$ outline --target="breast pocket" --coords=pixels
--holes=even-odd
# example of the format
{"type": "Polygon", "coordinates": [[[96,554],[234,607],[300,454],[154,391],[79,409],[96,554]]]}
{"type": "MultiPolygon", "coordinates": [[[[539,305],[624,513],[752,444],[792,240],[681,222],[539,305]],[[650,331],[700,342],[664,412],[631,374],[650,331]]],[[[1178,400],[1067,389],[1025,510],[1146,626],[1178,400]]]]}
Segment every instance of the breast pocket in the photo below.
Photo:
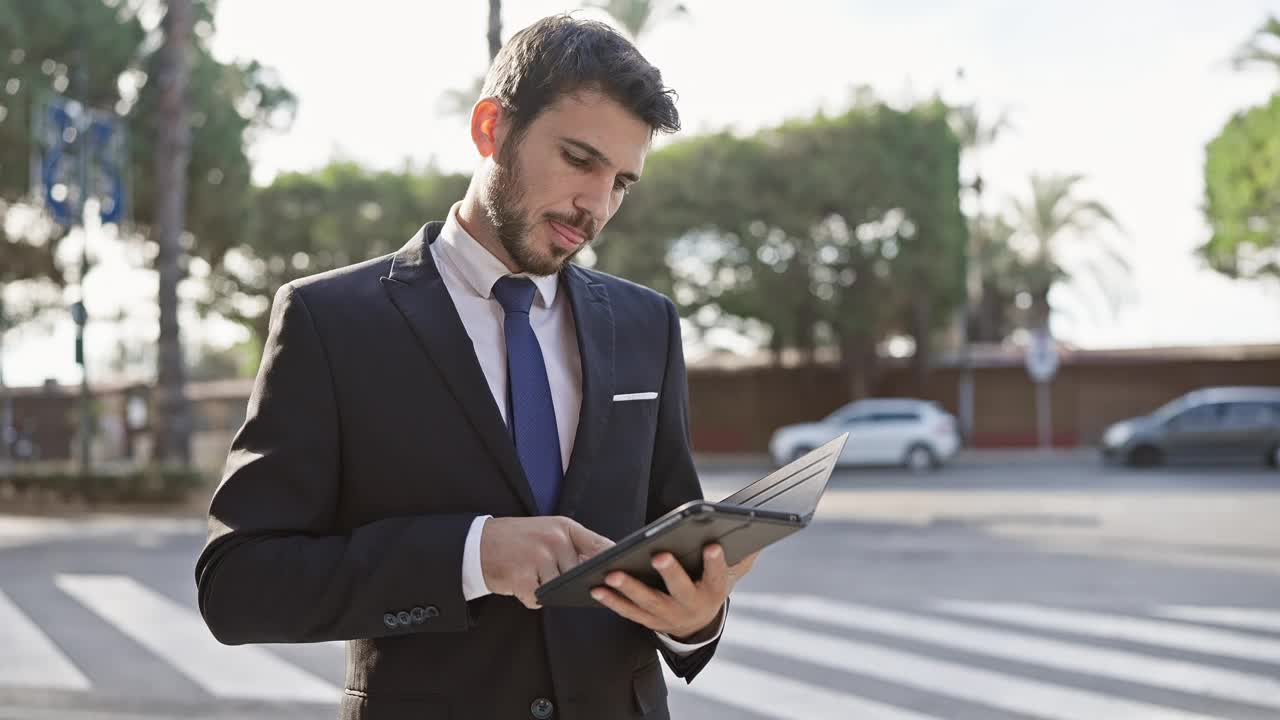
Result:
{"type": "Polygon", "coordinates": [[[646,428],[651,429],[656,426],[656,422],[659,399],[656,390],[615,394],[612,399],[612,417],[616,428],[623,433],[632,435],[632,439],[636,439],[635,434],[646,428]]]}

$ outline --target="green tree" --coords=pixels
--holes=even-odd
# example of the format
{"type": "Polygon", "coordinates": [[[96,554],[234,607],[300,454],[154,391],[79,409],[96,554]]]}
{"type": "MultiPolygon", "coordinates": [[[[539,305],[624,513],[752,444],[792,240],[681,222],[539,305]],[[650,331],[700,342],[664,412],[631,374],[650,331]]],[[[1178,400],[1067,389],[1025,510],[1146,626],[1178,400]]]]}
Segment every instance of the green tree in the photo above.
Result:
{"type": "Polygon", "coordinates": [[[0,221],[0,282],[0,286],[19,281],[40,281],[60,285],[65,281],[62,268],[54,261],[65,232],[45,218],[26,215],[24,222],[8,221],[12,208],[30,202],[31,121],[35,105],[51,92],[66,93],[83,66],[86,83],[82,99],[97,107],[113,107],[119,100],[118,79],[133,63],[145,34],[132,8],[110,8],[100,2],[0,0],[0,66],[5,85],[0,90],[0,221]]]}
{"type": "Polygon", "coordinates": [[[254,193],[247,225],[228,248],[224,260],[208,275],[208,293],[201,308],[244,324],[259,344],[267,338],[269,304],[277,289],[292,280],[388,253],[398,249],[426,220],[445,217],[450,206],[464,195],[469,179],[462,174],[443,174],[431,167],[422,172],[409,166],[398,171],[372,171],[348,162],[338,162],[314,172],[283,173],[254,193]]]}
{"type": "Polygon", "coordinates": [[[1234,63],[1238,69],[1256,64],[1267,66],[1280,73],[1280,19],[1273,15],[1268,17],[1249,39],[1246,43],[1239,48],[1233,58],[1234,63]]]}
{"type": "MultiPolygon", "coordinates": [[[[160,94],[157,84],[160,40],[159,29],[148,31],[138,17],[139,8],[152,7],[137,3],[107,3],[97,0],[0,1],[0,60],[9,78],[0,97],[0,216],[11,221],[15,207],[30,203],[29,173],[31,107],[46,92],[69,92],[82,57],[87,60],[86,102],[93,107],[111,108],[122,115],[129,132],[130,220],[123,234],[125,242],[142,242],[159,251],[151,230],[157,214],[155,178],[160,94]]],[[[189,87],[190,157],[185,175],[188,188],[182,231],[190,243],[189,252],[217,266],[228,248],[239,242],[252,195],[247,144],[261,133],[289,126],[296,101],[271,70],[254,61],[222,63],[214,58],[207,47],[214,31],[211,5],[205,0],[193,5],[194,33],[189,87]]],[[[0,282],[64,284],[62,269],[54,260],[65,235],[44,217],[23,213],[28,222],[0,222],[0,282]]],[[[29,294],[44,294],[32,287],[29,294]]]]}
{"type": "Polygon", "coordinates": [[[669,0],[599,0],[595,2],[586,3],[585,7],[600,10],[609,15],[636,41],[658,24],[660,20],[671,17],[688,15],[687,7],[682,3],[669,0]]]}
{"type": "Polygon", "coordinates": [[[672,293],[685,312],[720,324],[728,317],[756,319],[772,332],[772,348],[797,347],[809,354],[820,343],[839,347],[858,395],[874,389],[877,344],[893,333],[915,335],[922,372],[926,368],[931,336],[960,299],[965,228],[958,204],[958,145],[938,103],[902,112],[871,102],[834,118],[822,116],[786,123],[744,139],[725,134],[688,138],[649,154],[645,177],[610,225],[598,250],[599,267],[672,293]]]}
{"type": "Polygon", "coordinates": [[[1030,324],[1035,328],[1048,328],[1050,312],[1049,290],[1070,278],[1093,281],[1113,308],[1122,296],[1121,283],[1127,279],[1131,267],[1121,248],[1098,232],[1108,226],[1119,231],[1120,226],[1109,209],[1098,200],[1077,198],[1075,188],[1084,178],[1079,174],[1041,176],[1033,174],[1030,180],[1030,197],[1012,201],[1015,229],[1031,243],[1031,249],[1024,271],[1031,298],[1030,324]],[[1083,243],[1083,247],[1074,248],[1076,261],[1067,260],[1064,242],[1083,243]],[[1074,272],[1067,272],[1066,263],[1072,263],[1074,272]]]}
{"type": "MultiPolygon", "coordinates": [[[[1232,277],[1280,277],[1280,91],[1263,104],[1235,114],[1206,148],[1204,212],[1212,230],[1211,238],[1197,250],[1213,269],[1232,277]]],[[[1238,68],[1261,63],[1280,72],[1280,21],[1273,16],[1268,18],[1235,56],[1238,68]]]]}
{"type": "Polygon", "coordinates": [[[1205,169],[1206,215],[1212,229],[1212,236],[1199,251],[1213,269],[1233,277],[1280,276],[1280,92],[1266,104],[1235,115],[1207,147],[1205,169]]]}
{"type": "Polygon", "coordinates": [[[1008,294],[1006,273],[1013,268],[1012,259],[1015,255],[1008,246],[1011,230],[999,217],[991,214],[984,205],[985,181],[981,173],[981,155],[1012,127],[1008,112],[1004,111],[993,118],[983,114],[975,103],[952,108],[949,121],[964,154],[969,157],[976,169],[973,180],[965,186],[973,193],[975,209],[967,221],[969,238],[966,259],[966,289],[967,301],[965,311],[966,337],[969,341],[986,342],[1000,342],[1011,328],[1007,320],[1013,308],[1013,296],[1008,294]]]}
{"type": "Polygon", "coordinates": [[[970,260],[978,275],[981,291],[976,302],[970,309],[970,339],[980,342],[1001,342],[1026,321],[1016,305],[1019,295],[1031,293],[1033,284],[1030,279],[1035,273],[1032,263],[1013,248],[1012,243],[1015,230],[1000,214],[977,215],[969,220],[970,260]]]}

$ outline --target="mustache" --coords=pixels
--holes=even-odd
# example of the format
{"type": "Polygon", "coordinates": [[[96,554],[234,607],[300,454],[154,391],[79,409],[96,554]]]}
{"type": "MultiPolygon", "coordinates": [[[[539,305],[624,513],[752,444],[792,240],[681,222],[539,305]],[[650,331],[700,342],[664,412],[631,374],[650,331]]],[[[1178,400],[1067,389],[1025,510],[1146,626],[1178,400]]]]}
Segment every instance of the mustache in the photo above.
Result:
{"type": "Polygon", "coordinates": [[[597,225],[588,212],[580,211],[572,215],[556,212],[548,212],[544,214],[546,218],[576,230],[584,236],[584,243],[593,241],[597,233],[597,225]]]}

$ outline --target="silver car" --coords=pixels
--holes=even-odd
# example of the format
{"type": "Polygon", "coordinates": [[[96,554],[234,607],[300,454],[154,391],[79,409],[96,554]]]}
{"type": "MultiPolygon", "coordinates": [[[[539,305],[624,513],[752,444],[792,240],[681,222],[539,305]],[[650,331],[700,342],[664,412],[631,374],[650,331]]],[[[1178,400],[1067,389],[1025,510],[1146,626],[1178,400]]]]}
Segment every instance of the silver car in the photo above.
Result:
{"type": "Polygon", "coordinates": [[[1280,387],[1212,387],[1194,391],[1172,401],[1149,415],[1119,422],[1109,427],[1101,440],[1104,460],[1142,467],[1178,462],[1220,462],[1263,461],[1274,467],[1280,467],[1280,387]]]}
{"type": "Polygon", "coordinates": [[[818,422],[785,426],[775,431],[769,444],[769,452],[777,466],[791,461],[846,431],[850,434],[838,461],[840,465],[902,465],[917,472],[938,468],[955,455],[960,445],[955,419],[935,403],[911,398],[874,398],[859,400],[845,405],[818,422]]]}

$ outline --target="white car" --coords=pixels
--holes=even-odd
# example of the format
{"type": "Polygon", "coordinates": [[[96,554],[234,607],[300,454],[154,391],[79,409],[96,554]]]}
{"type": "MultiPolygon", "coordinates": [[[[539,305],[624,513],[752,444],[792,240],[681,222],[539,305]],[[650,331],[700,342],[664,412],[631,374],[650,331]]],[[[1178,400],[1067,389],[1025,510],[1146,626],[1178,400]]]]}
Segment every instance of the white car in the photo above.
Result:
{"type": "Polygon", "coordinates": [[[775,463],[782,466],[848,430],[849,436],[838,462],[843,465],[902,465],[914,471],[923,471],[939,467],[954,456],[961,445],[954,418],[934,403],[915,399],[878,398],[860,400],[843,406],[819,422],[784,426],[775,432],[769,444],[769,451],[775,463]]]}

